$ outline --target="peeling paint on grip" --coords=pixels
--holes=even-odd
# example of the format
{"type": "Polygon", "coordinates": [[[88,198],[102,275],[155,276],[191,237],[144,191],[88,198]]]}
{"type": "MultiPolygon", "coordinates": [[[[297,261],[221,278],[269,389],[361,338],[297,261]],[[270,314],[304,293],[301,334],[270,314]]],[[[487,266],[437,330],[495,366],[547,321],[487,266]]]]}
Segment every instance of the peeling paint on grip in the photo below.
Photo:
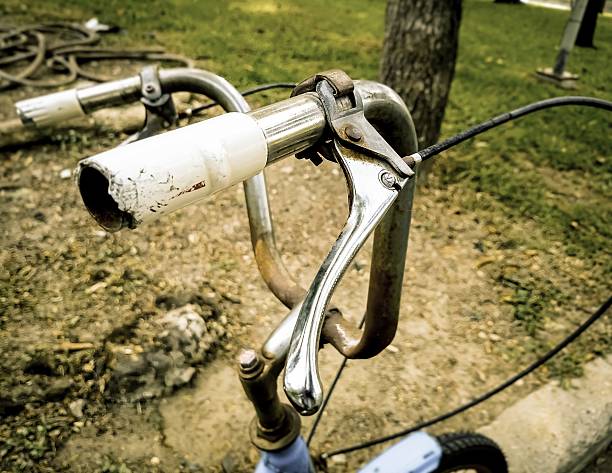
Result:
{"type": "MultiPolygon", "coordinates": [[[[247,115],[238,113],[230,113],[114,149],[83,160],[79,164],[79,176],[85,168],[94,168],[108,180],[108,193],[116,205],[118,211],[129,214],[135,225],[151,220],[200,200],[251,177],[265,167],[267,160],[267,144],[263,132],[255,120],[247,115]]],[[[80,182],[81,194],[89,192],[80,182]]],[[[88,207],[93,216],[100,222],[93,208],[88,207]]],[[[96,200],[83,198],[86,203],[96,200]]],[[[109,211],[103,209],[107,217],[109,211]]]]}

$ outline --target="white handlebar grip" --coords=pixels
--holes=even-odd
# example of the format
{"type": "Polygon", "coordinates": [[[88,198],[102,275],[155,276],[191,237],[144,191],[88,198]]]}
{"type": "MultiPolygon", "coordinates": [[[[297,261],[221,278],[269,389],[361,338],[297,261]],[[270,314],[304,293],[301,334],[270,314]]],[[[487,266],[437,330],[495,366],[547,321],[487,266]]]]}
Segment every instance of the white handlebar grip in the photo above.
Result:
{"type": "Polygon", "coordinates": [[[228,113],[220,116],[110,150],[83,160],[79,164],[77,179],[82,198],[89,211],[101,226],[110,231],[116,231],[123,227],[133,228],[139,224],[186,206],[251,177],[266,166],[268,149],[263,131],[254,119],[247,115],[239,113],[228,113]]]}
{"type": "Polygon", "coordinates": [[[67,120],[80,117],[85,115],[78,98],[76,88],[20,101],[15,104],[16,110],[23,124],[26,125],[33,124],[37,126],[47,126],[67,120]]]}

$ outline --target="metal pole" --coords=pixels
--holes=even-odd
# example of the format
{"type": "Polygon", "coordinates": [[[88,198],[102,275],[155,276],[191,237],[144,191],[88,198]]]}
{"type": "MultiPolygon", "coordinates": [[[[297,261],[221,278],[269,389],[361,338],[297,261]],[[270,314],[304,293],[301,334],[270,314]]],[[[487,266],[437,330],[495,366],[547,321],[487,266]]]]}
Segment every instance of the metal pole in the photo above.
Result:
{"type": "Polygon", "coordinates": [[[576,0],[565,28],[556,60],[553,68],[538,69],[536,73],[539,78],[552,82],[563,88],[574,88],[578,79],[578,75],[572,74],[565,70],[570,52],[574,44],[589,0],[576,0]]]}
{"type": "Polygon", "coordinates": [[[571,14],[568,22],[566,25],[560,48],[553,70],[554,74],[561,77],[563,75],[569,54],[575,42],[586,7],[588,3],[588,0],[577,0],[571,11],[571,14]]]}

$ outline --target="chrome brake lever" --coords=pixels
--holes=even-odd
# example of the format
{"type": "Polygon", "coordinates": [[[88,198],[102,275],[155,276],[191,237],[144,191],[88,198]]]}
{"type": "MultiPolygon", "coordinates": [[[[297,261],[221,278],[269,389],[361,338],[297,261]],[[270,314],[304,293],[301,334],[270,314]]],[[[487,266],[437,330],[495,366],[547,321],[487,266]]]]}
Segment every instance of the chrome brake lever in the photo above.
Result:
{"type": "Polygon", "coordinates": [[[333,96],[333,88],[324,80],[316,86],[324,105],[333,136],[330,152],[342,168],[348,187],[350,213],[343,229],[313,280],[301,308],[293,333],[285,366],[284,389],[289,399],[301,415],[313,415],[319,408],[324,397],[319,376],[317,361],[321,332],[325,318],[325,311],[335,288],[356,254],[396,199],[401,189],[415,173],[400,157],[365,118],[359,102],[359,97],[354,98],[358,102],[343,110],[342,100],[333,96]]]}

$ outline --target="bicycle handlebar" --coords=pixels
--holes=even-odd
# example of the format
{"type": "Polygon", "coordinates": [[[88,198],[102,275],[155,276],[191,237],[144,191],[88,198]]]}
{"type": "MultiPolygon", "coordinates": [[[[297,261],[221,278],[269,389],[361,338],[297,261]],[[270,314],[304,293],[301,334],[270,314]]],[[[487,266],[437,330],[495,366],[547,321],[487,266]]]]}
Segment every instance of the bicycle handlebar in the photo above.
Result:
{"type": "Polygon", "coordinates": [[[19,117],[24,125],[47,126],[67,120],[86,116],[78,98],[77,89],[68,89],[68,90],[20,101],[15,104],[16,110],[19,117]]]}
{"type": "MultiPolygon", "coordinates": [[[[16,104],[17,111],[25,124],[44,126],[53,124],[59,121],[75,118],[102,108],[139,101],[148,91],[143,89],[143,81],[151,81],[151,75],[143,72],[135,76],[83,88],[70,90],[22,101],[16,104]]],[[[259,270],[265,282],[277,298],[290,309],[300,302],[305,292],[295,281],[284,266],[275,242],[274,231],[269,206],[264,173],[259,173],[243,182],[248,213],[252,244],[259,270]]],[[[177,92],[189,92],[206,96],[212,99],[227,112],[248,112],[250,109],[248,104],[237,90],[228,82],[220,76],[204,70],[188,68],[159,69],[158,77],[162,95],[177,92]]],[[[140,139],[146,137],[140,133],[134,137],[140,139]]],[[[108,192],[103,192],[101,198],[105,197],[108,192]]]]}
{"type": "Polygon", "coordinates": [[[79,162],[78,183],[83,200],[89,211],[102,227],[109,231],[116,231],[123,227],[134,228],[137,224],[148,221],[202,199],[255,175],[265,167],[267,159],[267,144],[261,129],[253,118],[246,114],[233,112],[201,122],[104,152],[79,162]]]}
{"type": "MultiPolygon", "coordinates": [[[[77,175],[78,185],[88,210],[101,225],[111,231],[135,226],[200,200],[246,178],[272,162],[310,147],[320,141],[327,126],[326,112],[318,94],[309,92],[237,117],[232,114],[212,119],[114,149],[81,161],[77,175]]],[[[376,232],[370,288],[363,332],[357,331],[338,317],[325,324],[323,331],[326,340],[349,358],[373,357],[389,344],[396,330],[405,257],[413,188],[411,184],[389,208],[376,232]]],[[[301,308],[293,331],[292,340],[297,340],[298,332],[310,332],[303,350],[294,343],[270,345],[276,359],[292,360],[290,373],[286,372],[285,387],[288,396],[300,413],[312,415],[320,403],[320,388],[318,380],[316,355],[322,324],[304,325],[304,320],[313,317],[308,304],[301,308]],[[312,354],[304,366],[294,361],[303,359],[305,351],[312,354]]],[[[403,156],[416,151],[416,138],[410,115],[400,98],[388,86],[366,81],[356,81],[354,85],[367,119],[382,130],[390,144],[403,156]]],[[[310,287],[307,298],[328,301],[336,284],[320,284],[317,278],[310,287]]],[[[333,265],[339,278],[355,252],[351,250],[341,256],[341,262],[333,265]]],[[[354,250],[360,246],[373,226],[356,230],[359,240],[350,245],[354,250]]],[[[339,247],[334,246],[326,260],[332,261],[339,247]]],[[[359,223],[349,219],[343,233],[359,223]]],[[[347,185],[352,178],[349,172],[347,185]]]]}
{"type": "MultiPolygon", "coordinates": [[[[326,126],[324,110],[316,94],[307,93],[249,112],[250,121],[238,119],[234,122],[217,121],[222,117],[210,119],[105,152],[83,160],[79,164],[77,180],[85,205],[99,224],[109,231],[116,231],[125,227],[134,228],[141,223],[151,221],[177,209],[192,204],[248,177],[272,162],[308,148],[320,140],[326,126]],[[246,141],[239,136],[242,131],[265,141],[265,161],[258,155],[248,156],[239,149],[246,141]],[[205,155],[214,162],[195,173],[191,167],[205,155]],[[211,182],[202,182],[206,176],[211,182]],[[236,167],[245,166],[242,171],[236,167]]],[[[384,114],[403,117],[405,107],[395,93],[387,87],[370,81],[355,81],[356,92],[360,94],[365,108],[370,115],[377,116],[384,114]]]]}
{"type": "Polygon", "coordinates": [[[98,109],[126,103],[137,99],[140,95],[141,80],[139,76],[135,76],[124,79],[102,83],[87,87],[68,89],[63,91],[23,100],[15,103],[16,112],[24,125],[49,126],[63,121],[81,117],[98,109]]]}
{"type": "MultiPolygon", "coordinates": [[[[76,88],[19,101],[15,103],[16,112],[24,125],[49,126],[63,121],[80,117],[100,109],[129,103],[139,100],[143,95],[142,89],[143,79],[140,74],[131,77],[80,88],[76,88]]],[[[158,77],[163,93],[172,93],[182,91],[214,96],[215,100],[226,110],[234,110],[238,109],[234,94],[239,97],[239,92],[224,79],[210,72],[198,69],[188,68],[172,68],[158,70],[158,77]]]]}

